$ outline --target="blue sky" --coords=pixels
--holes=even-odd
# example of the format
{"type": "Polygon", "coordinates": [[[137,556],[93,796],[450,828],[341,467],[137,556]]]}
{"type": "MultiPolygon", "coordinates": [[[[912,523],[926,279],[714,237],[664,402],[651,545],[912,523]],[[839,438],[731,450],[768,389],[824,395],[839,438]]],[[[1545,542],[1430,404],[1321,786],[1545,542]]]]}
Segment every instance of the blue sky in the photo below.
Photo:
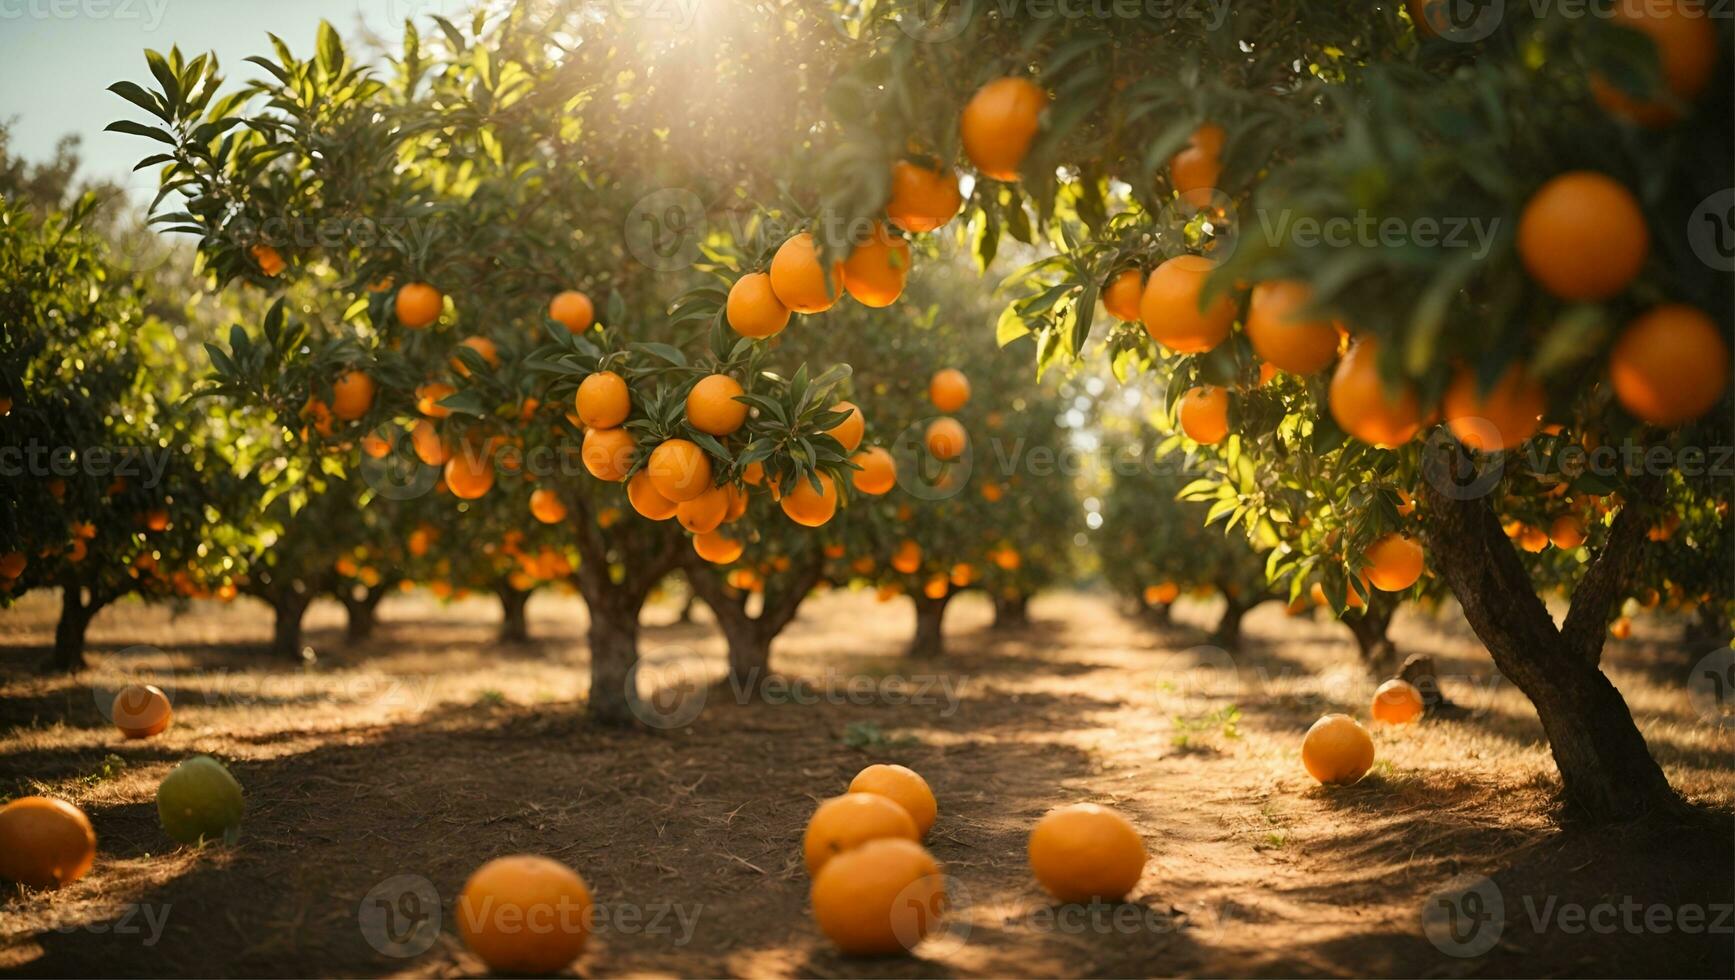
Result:
{"type": "Polygon", "coordinates": [[[241,62],[245,56],[269,52],[267,32],[279,33],[299,55],[311,52],[318,23],[327,18],[350,40],[370,31],[396,37],[406,16],[423,23],[430,13],[458,17],[469,8],[465,0],[0,0],[0,116],[12,127],[14,151],[31,160],[47,157],[60,137],[69,133],[82,136],[86,175],[117,180],[147,201],[155,186],[154,173],[130,174],[131,165],[151,151],[143,139],[101,131],[114,118],[143,116],[105,88],[122,77],[151,85],[142,53],[145,48],[165,50],[177,44],[188,54],[215,50],[229,78],[250,78],[258,70],[241,62]]]}

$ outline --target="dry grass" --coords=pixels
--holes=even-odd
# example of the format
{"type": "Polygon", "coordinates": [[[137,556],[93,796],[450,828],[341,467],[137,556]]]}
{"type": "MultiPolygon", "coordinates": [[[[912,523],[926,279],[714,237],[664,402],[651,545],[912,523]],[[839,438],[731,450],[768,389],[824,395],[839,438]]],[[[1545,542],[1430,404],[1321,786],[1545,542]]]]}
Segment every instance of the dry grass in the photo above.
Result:
{"type": "MultiPolygon", "coordinates": [[[[255,608],[202,606],[177,620],[158,609],[119,607],[95,624],[96,667],[75,681],[24,674],[52,625],[52,607],[33,599],[0,622],[0,794],[51,791],[87,808],[102,839],[97,871],[61,894],[9,894],[0,914],[0,970],[37,974],[460,974],[478,969],[447,927],[432,949],[408,961],[381,955],[366,943],[356,918],[364,894],[393,874],[423,875],[450,906],[466,874],[485,857],[529,849],[577,866],[605,904],[697,910],[691,938],[618,928],[600,933],[583,972],[703,975],[1380,975],[1608,973],[1728,975],[1735,953],[1731,937],[1514,935],[1482,958],[1452,959],[1423,939],[1417,920],[1426,897],[1461,874],[1491,875],[1514,907],[1532,894],[1579,902],[1626,894],[1673,904],[1730,900],[1728,838],[1561,832],[1554,821],[1552,768],[1534,714],[1457,624],[1400,619],[1400,648],[1433,653],[1467,716],[1375,733],[1379,762],[1368,780],[1337,792],[1317,788],[1297,764],[1300,733],[1324,710],[1363,711],[1373,688],[1340,625],[1287,619],[1270,605],[1248,619],[1248,649],[1233,657],[1197,646],[1211,610],[1185,607],[1176,628],[1160,634],[1119,618],[1101,598],[1061,594],[1036,604],[1037,624],[1019,633],[988,632],[986,604],[967,598],[948,623],[954,646],[945,661],[916,665],[897,656],[911,626],[908,608],[844,593],[816,598],[776,650],[780,671],[804,680],[800,699],[740,700],[726,687],[709,688],[707,710],[693,725],[646,735],[595,730],[582,719],[584,609],[571,599],[539,598],[531,606],[532,646],[495,644],[493,604],[392,600],[374,640],[346,648],[337,608],[315,607],[309,638],[322,653],[311,667],[270,665],[246,646],[266,640],[270,624],[255,608]],[[954,932],[908,959],[856,963],[836,957],[809,923],[797,839],[814,802],[841,790],[857,767],[876,760],[907,762],[930,778],[943,815],[928,843],[953,877],[954,932]],[[1153,856],[1133,902],[1110,924],[1059,921],[1027,875],[1022,850],[1030,824],[1048,807],[1082,798],[1114,804],[1141,827],[1153,856]],[[228,761],[249,792],[249,822],[238,849],[173,850],[154,825],[154,785],[177,760],[202,751],[228,761]],[[176,693],[176,726],[148,743],[122,743],[103,721],[96,694],[139,674],[162,678],[176,693]],[[168,910],[158,943],[112,929],[131,908],[168,910]]],[[[1726,811],[1735,803],[1729,737],[1696,717],[1683,692],[1689,657],[1665,644],[1662,624],[1649,624],[1607,664],[1676,786],[1700,803],[1726,811]]],[[[690,682],[720,671],[722,647],[707,626],[651,627],[644,647],[659,679],[690,682]]]]}

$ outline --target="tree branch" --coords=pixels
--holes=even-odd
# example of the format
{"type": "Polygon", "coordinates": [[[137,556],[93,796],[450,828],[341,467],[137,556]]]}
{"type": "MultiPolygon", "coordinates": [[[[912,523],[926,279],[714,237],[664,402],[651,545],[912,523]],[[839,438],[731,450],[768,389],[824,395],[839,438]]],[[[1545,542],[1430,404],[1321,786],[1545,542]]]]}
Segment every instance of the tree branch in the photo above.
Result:
{"type": "Polygon", "coordinates": [[[1651,508],[1661,495],[1661,480],[1649,476],[1635,488],[1635,499],[1623,506],[1612,524],[1607,543],[1572,592],[1570,607],[1560,632],[1570,651],[1592,664],[1598,663],[1606,640],[1609,613],[1622,598],[1646,535],[1651,508]]]}

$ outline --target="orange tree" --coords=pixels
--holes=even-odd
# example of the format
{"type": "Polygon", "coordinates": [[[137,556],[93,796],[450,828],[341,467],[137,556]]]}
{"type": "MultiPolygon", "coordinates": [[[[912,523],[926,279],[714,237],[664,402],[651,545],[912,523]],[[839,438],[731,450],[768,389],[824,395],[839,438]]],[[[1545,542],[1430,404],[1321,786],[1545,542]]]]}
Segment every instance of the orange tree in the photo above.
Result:
{"type": "MultiPolygon", "coordinates": [[[[1000,323],[1002,337],[1034,332],[1044,367],[1090,350],[1098,296],[1114,300],[1121,321],[1093,334],[1121,369],[1151,368],[1223,420],[1222,457],[1252,459],[1256,479],[1235,489],[1239,522],[1310,523],[1271,569],[1279,578],[1306,560],[1336,564],[1323,589],[1340,608],[1366,572],[1374,589],[1402,591],[1420,571],[1419,543],[1501,670],[1537,707],[1572,809],[1595,819],[1631,818],[1678,802],[1618,692],[1597,667],[1607,625],[1642,558],[1649,528],[1685,504],[1668,461],[1728,443],[1729,266],[1715,244],[1730,165],[1728,29],[1695,2],[1631,3],[1576,9],[1484,5],[1467,23],[1441,0],[1366,8],[1274,0],[1214,8],[1188,5],[1079,18],[958,5],[878,4],[853,27],[870,55],[839,77],[834,158],[809,178],[830,187],[873,185],[862,211],[884,199],[894,162],[913,149],[949,166],[961,151],[978,177],[965,211],[980,254],[992,257],[1002,236],[1052,246],[1000,323]],[[1557,628],[1498,516],[1507,492],[1527,501],[1552,477],[1513,458],[1544,423],[1641,448],[1640,463],[1587,475],[1616,502],[1588,531],[1573,572],[1571,611],[1557,628]],[[1420,539],[1404,535],[1388,485],[1414,487],[1424,528],[1420,539]],[[1294,383],[1255,387],[1260,363],[1294,374],[1294,383]]],[[[1705,493],[1727,497],[1727,485],[1701,471],[1705,493]]]]}
{"type": "Polygon", "coordinates": [[[97,611],[125,595],[166,600],[204,594],[223,571],[225,535],[206,535],[206,524],[233,518],[246,504],[246,489],[204,451],[200,418],[177,407],[186,370],[171,324],[146,313],[142,283],[111,260],[105,240],[87,228],[98,202],[88,193],[61,210],[55,202],[0,199],[0,314],[9,326],[0,339],[0,500],[0,602],[9,603],[32,587],[58,587],[63,595],[51,666],[65,671],[83,667],[86,629],[97,611]]]}
{"type": "Polygon", "coordinates": [[[367,460],[390,469],[393,485],[419,486],[421,467],[435,467],[455,500],[518,499],[498,486],[530,479],[559,496],[578,561],[574,576],[590,608],[591,714],[602,721],[629,723],[640,607],[688,546],[673,526],[648,520],[598,521],[603,509],[627,509],[629,483],[675,502],[745,492],[744,471],[757,462],[789,488],[820,490],[851,472],[829,428],[831,392],[848,374],[778,362],[757,337],[739,337],[667,308],[692,283],[688,271],[712,224],[730,221],[742,188],[799,149],[823,86],[814,49],[838,37],[824,21],[716,23],[711,30],[590,16],[584,4],[514,8],[463,27],[436,17],[437,35],[426,39],[408,25],[401,49],[378,67],[355,63],[328,26],[306,60],[274,41],[274,54],[250,59],[260,80],[226,89],[214,58],[149,54],[151,86],[120,82],[113,89],[151,118],[113,126],[163,144],[145,163],[162,165],[161,227],[197,236],[202,265],[220,285],[278,291],[295,298],[213,349],[209,394],[275,417],[281,446],[255,455],[287,487],[277,499],[299,511],[367,460]],[[752,418],[726,437],[698,430],[683,413],[687,391],[713,372],[739,376],[752,418]],[[753,111],[750,85],[692,94],[720,71],[808,103],[790,122],[753,111]],[[522,449],[526,465],[510,471],[496,464],[504,448],[522,449]]]}

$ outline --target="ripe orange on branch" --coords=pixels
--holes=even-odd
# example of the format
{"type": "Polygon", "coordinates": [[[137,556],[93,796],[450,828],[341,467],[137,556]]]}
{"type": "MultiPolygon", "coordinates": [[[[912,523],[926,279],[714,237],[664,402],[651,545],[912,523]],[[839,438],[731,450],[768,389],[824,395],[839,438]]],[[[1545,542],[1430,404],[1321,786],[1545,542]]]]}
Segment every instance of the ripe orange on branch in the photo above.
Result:
{"type": "Polygon", "coordinates": [[[945,368],[935,373],[930,380],[929,397],[936,409],[943,413],[954,413],[965,407],[971,396],[971,387],[968,378],[961,370],[954,368],[945,368]]]}
{"type": "Polygon", "coordinates": [[[351,370],[339,377],[333,386],[332,412],[339,420],[354,421],[364,416],[372,406],[376,391],[375,383],[369,375],[359,370],[351,370]]]}
{"type": "Polygon", "coordinates": [[[1048,96],[1039,86],[1025,78],[1007,77],[988,82],[973,95],[962,111],[960,129],[964,150],[973,165],[985,176],[1002,181],[1017,181],[1021,167],[1039,127],[1041,115],[1048,105],[1048,96]]]}
{"type": "Polygon", "coordinates": [[[1370,544],[1364,555],[1366,561],[1365,576],[1374,587],[1389,592],[1403,591],[1415,583],[1421,576],[1424,564],[1423,545],[1406,535],[1391,532],[1370,544]]]}
{"type": "Polygon", "coordinates": [[[797,313],[812,314],[822,313],[835,304],[840,283],[842,262],[834,262],[828,281],[827,271],[821,264],[818,244],[811,233],[803,232],[789,238],[776,252],[771,263],[769,276],[770,286],[776,297],[785,307],[797,313]]]}
{"type": "Polygon", "coordinates": [[[586,332],[594,322],[595,314],[593,302],[585,293],[575,290],[567,290],[556,295],[550,302],[548,313],[549,318],[561,323],[570,332],[576,334],[586,332]]]}
{"type": "Polygon", "coordinates": [[[951,417],[940,417],[930,423],[925,432],[925,445],[931,455],[942,461],[951,461],[960,457],[966,449],[968,442],[967,432],[961,423],[951,417]]]}
{"type": "Polygon", "coordinates": [[[846,418],[828,431],[842,446],[845,452],[852,452],[860,445],[865,433],[865,420],[862,410],[852,402],[844,401],[831,406],[831,411],[849,414],[846,418]]]}
{"type": "Polygon", "coordinates": [[[1378,370],[1378,341],[1370,336],[1361,339],[1351,346],[1336,368],[1328,389],[1329,406],[1333,417],[1344,431],[1368,444],[1393,448],[1408,441],[1420,430],[1423,420],[1416,391],[1406,382],[1400,383],[1394,393],[1389,392],[1378,370]]]}
{"type": "Polygon", "coordinates": [[[727,517],[732,499],[723,487],[711,486],[692,498],[677,504],[676,515],[678,522],[691,533],[701,535],[715,531],[727,517]]]}
{"type": "Polygon", "coordinates": [[[556,492],[548,489],[539,489],[532,492],[530,499],[530,510],[535,519],[544,524],[557,524],[566,520],[567,510],[556,492]]]}
{"type": "Polygon", "coordinates": [[[1337,354],[1340,337],[1340,326],[1328,319],[1310,319],[1302,314],[1312,299],[1311,286],[1299,280],[1273,280],[1256,284],[1251,294],[1245,326],[1248,340],[1261,359],[1281,370],[1300,375],[1311,374],[1328,366],[1337,354]]]}
{"type": "Polygon", "coordinates": [[[713,564],[726,565],[739,560],[745,549],[741,541],[716,531],[711,531],[694,536],[693,544],[695,551],[702,559],[713,564]]]}
{"type": "Polygon", "coordinates": [[[737,431],[745,424],[749,410],[748,405],[734,399],[744,394],[744,388],[733,378],[724,374],[712,374],[703,378],[689,391],[685,405],[687,421],[697,430],[718,437],[725,437],[737,431]]]}
{"type": "Polygon", "coordinates": [[[860,303],[871,308],[881,308],[891,305],[902,294],[910,268],[911,258],[909,244],[902,238],[876,224],[865,242],[856,245],[841,266],[841,276],[844,289],[860,303]]]}
{"type": "Polygon", "coordinates": [[[1728,383],[1730,350],[1711,317],[1686,304],[1666,304],[1652,309],[1632,321],[1618,339],[1610,357],[1610,377],[1619,402],[1632,415],[1652,425],[1672,427],[1697,419],[1718,402],[1728,383]]]}
{"type": "Polygon", "coordinates": [[[896,468],[895,461],[890,452],[880,447],[873,447],[851,456],[851,462],[862,468],[853,474],[852,481],[857,490],[873,496],[884,495],[896,485],[896,468]]]}
{"type": "Polygon", "coordinates": [[[776,335],[786,327],[792,312],[778,297],[773,288],[771,278],[767,273],[754,272],[743,275],[730,287],[725,306],[725,317],[731,328],[739,335],[750,338],[761,339],[776,335]]]}
{"type": "Polygon", "coordinates": [[[664,497],[678,504],[694,499],[712,487],[712,470],[709,458],[697,444],[685,439],[676,438],[666,440],[653,450],[647,465],[652,485],[664,497]]]}
{"type": "Polygon", "coordinates": [[[1518,252],[1528,273],[1550,293],[1568,302],[1605,300],[1622,291],[1639,273],[1649,252],[1649,233],[1638,201],[1626,187],[1605,174],[1591,171],[1573,171],[1553,177],[1532,195],[1521,213],[1517,235],[1518,252]]]}
{"type": "MultiPolygon", "coordinates": [[[[497,368],[501,362],[497,348],[493,341],[485,337],[469,337],[462,341],[459,346],[475,351],[489,368],[497,368]]],[[[462,358],[454,354],[450,362],[452,369],[461,377],[469,378],[472,371],[462,358]]]]}
{"type": "Polygon", "coordinates": [[[585,426],[595,429],[607,429],[619,426],[627,419],[631,409],[631,395],[625,380],[614,371],[599,371],[589,375],[580,383],[575,399],[575,410],[585,426]]]}
{"type": "Polygon", "coordinates": [[[886,209],[888,219],[899,228],[912,233],[929,232],[941,227],[953,218],[963,204],[956,178],[949,173],[926,168],[909,161],[901,160],[893,164],[890,197],[886,209]]]}
{"type": "Polygon", "coordinates": [[[1504,450],[1521,445],[1538,431],[1546,404],[1546,394],[1540,382],[1528,376],[1523,364],[1513,364],[1505,371],[1492,389],[1483,393],[1475,371],[1460,369],[1445,394],[1442,405],[1445,420],[1452,431],[1466,446],[1484,452],[1504,450]]]}
{"type": "Polygon", "coordinates": [[[664,521],[676,516],[679,505],[663,496],[656,488],[652,482],[648,471],[642,470],[632,476],[627,485],[627,493],[629,502],[635,511],[645,518],[655,521],[664,521]]]}
{"type": "Polygon", "coordinates": [[[626,479],[632,465],[637,448],[636,441],[628,431],[622,428],[604,429],[594,428],[587,431],[584,437],[581,450],[581,459],[587,470],[595,477],[606,482],[619,482],[626,479]]]}
{"type": "Polygon", "coordinates": [[[400,287],[394,299],[394,311],[398,322],[409,329],[422,329],[435,322],[443,311],[444,296],[438,289],[426,283],[412,282],[400,287]]]}
{"type": "Polygon", "coordinates": [[[1108,312],[1124,322],[1136,322],[1141,318],[1140,306],[1144,285],[1144,278],[1138,269],[1128,268],[1114,274],[1103,288],[1101,301],[1108,312]]]}
{"type": "Polygon", "coordinates": [[[1205,123],[1190,136],[1187,145],[1172,156],[1169,163],[1172,184],[1179,193],[1181,201],[1195,209],[1209,205],[1211,192],[1217,188],[1222,168],[1221,155],[1226,136],[1224,129],[1215,123],[1205,123]]]}
{"type": "Polygon", "coordinates": [[[1202,385],[1191,389],[1183,396],[1178,408],[1179,423],[1189,439],[1204,445],[1216,444],[1226,438],[1229,432],[1229,396],[1226,389],[1211,385],[1202,385]]]}
{"type": "Polygon", "coordinates": [[[1217,264],[1202,256],[1187,254],[1173,257],[1159,265],[1147,280],[1140,304],[1141,318],[1151,338],[1174,352],[1186,354],[1203,353],[1211,350],[1228,338],[1236,313],[1236,302],[1230,294],[1220,293],[1205,307],[1200,306],[1206,280],[1217,264]]]}
{"type": "Polygon", "coordinates": [[[818,527],[830,522],[838,507],[838,494],[835,482],[828,474],[817,474],[822,489],[816,491],[808,479],[799,479],[781,498],[780,505],[785,514],[797,524],[807,527],[818,527]]]}
{"type": "Polygon", "coordinates": [[[1626,93],[1599,75],[1591,77],[1591,89],[1598,103],[1611,114],[1651,128],[1670,124],[1680,115],[1677,105],[1689,104],[1710,82],[1718,57],[1718,42],[1710,5],[1669,0],[1616,0],[1607,13],[1611,24],[1645,34],[1653,44],[1660,70],[1663,98],[1646,99],[1626,93]]]}

